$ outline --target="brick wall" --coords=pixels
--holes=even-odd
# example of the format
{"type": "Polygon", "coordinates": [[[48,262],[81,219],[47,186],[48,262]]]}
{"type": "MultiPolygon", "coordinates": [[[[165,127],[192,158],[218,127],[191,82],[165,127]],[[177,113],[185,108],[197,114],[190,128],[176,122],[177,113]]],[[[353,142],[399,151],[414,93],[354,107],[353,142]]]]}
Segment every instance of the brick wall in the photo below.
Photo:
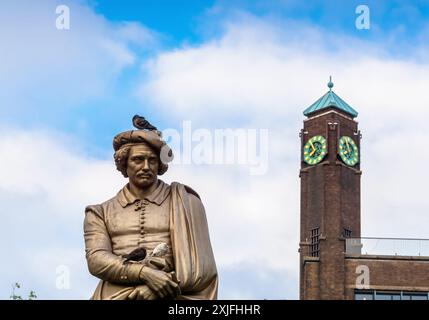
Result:
{"type": "Polygon", "coordinates": [[[416,257],[394,256],[367,256],[365,255],[357,257],[346,256],[345,260],[346,272],[346,283],[345,281],[346,294],[345,299],[354,299],[354,291],[357,287],[356,283],[356,279],[359,275],[356,271],[357,267],[363,265],[368,267],[369,273],[369,290],[396,291],[400,291],[429,292],[429,257],[416,257]]]}

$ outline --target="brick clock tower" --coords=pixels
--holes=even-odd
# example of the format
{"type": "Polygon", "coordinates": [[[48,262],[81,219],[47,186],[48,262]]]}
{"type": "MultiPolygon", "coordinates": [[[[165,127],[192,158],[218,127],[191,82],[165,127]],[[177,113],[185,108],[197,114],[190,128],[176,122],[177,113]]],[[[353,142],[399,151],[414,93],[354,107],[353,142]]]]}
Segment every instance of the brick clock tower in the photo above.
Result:
{"type": "Polygon", "coordinates": [[[332,91],[333,85],[331,79],[328,84],[329,91],[303,112],[306,117],[300,134],[301,140],[301,167],[300,171],[301,193],[300,247],[300,299],[344,299],[345,293],[346,272],[345,267],[345,239],[351,237],[360,237],[360,141],[361,135],[358,129],[358,124],[354,119],[359,114],[336,94],[332,91]]]}

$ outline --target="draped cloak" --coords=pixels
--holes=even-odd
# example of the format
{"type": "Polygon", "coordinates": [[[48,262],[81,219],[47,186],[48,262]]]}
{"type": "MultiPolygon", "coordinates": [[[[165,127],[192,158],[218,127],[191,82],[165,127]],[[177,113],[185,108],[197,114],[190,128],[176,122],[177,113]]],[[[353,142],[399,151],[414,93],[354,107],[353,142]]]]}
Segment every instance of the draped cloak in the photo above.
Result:
{"type": "MultiPolygon", "coordinates": [[[[208,226],[204,207],[198,195],[190,188],[174,181],[170,186],[159,179],[157,190],[166,197],[165,201],[169,201],[168,206],[168,222],[172,259],[171,265],[179,282],[181,293],[176,299],[217,299],[218,275],[209,236],[208,226]]],[[[117,205],[120,201],[120,194],[102,204],[87,206],[84,224],[84,232],[88,269],[93,275],[101,279],[91,299],[126,299],[136,286],[144,284],[140,277],[142,265],[137,263],[124,265],[123,260],[112,245],[112,239],[109,233],[109,226],[112,222],[108,215],[113,210],[123,210],[122,206],[117,205]]],[[[130,250],[134,244],[129,244],[130,250]]]]}

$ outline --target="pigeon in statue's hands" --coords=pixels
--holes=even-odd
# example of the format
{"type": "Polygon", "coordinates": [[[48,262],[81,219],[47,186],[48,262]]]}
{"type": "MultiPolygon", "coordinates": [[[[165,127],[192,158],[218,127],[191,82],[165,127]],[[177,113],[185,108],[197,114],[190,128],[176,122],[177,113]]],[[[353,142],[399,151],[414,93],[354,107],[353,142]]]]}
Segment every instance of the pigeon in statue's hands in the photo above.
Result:
{"type": "Polygon", "coordinates": [[[146,249],[144,247],[140,247],[134,250],[130,253],[126,255],[123,255],[122,258],[125,258],[123,264],[129,263],[131,261],[140,261],[144,259],[146,257],[147,253],[146,249]]]}
{"type": "Polygon", "coordinates": [[[123,262],[123,264],[126,264],[130,262],[130,261],[134,262],[138,262],[143,260],[147,257],[145,256],[154,257],[160,257],[164,256],[168,253],[169,247],[166,243],[159,243],[149,255],[147,255],[147,251],[144,247],[140,247],[134,250],[130,253],[126,255],[121,256],[126,259],[123,262]]]}
{"type": "Polygon", "coordinates": [[[150,255],[152,257],[159,257],[163,256],[167,254],[169,249],[168,245],[165,243],[159,243],[154,249],[150,255]]]}

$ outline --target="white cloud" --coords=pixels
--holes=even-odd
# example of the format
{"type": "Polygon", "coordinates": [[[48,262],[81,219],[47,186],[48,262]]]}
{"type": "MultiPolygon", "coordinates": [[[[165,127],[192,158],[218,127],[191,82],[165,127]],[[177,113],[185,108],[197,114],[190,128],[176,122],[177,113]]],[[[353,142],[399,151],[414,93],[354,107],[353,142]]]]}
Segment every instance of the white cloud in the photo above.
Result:
{"type": "Polygon", "coordinates": [[[130,22],[112,23],[78,1],[66,2],[70,9],[70,30],[57,30],[55,23],[57,16],[55,8],[64,1],[49,0],[36,3],[30,0],[2,1],[0,5],[0,81],[2,106],[0,108],[1,114],[19,114],[29,113],[34,114],[36,110],[46,118],[52,108],[62,109],[73,108],[89,99],[102,97],[107,95],[112,84],[123,70],[137,62],[138,58],[131,46],[137,43],[140,48],[153,47],[156,42],[155,34],[139,24],[130,22]]]}
{"type": "Polygon", "coordinates": [[[213,123],[213,117],[218,120],[217,125],[222,125],[223,121],[236,116],[259,120],[263,119],[289,121],[293,118],[294,124],[301,119],[301,111],[324,93],[328,76],[332,74],[335,85],[334,90],[357,108],[362,115],[361,121],[383,116],[388,122],[392,117],[409,116],[415,121],[414,112],[424,112],[429,98],[422,94],[427,86],[429,67],[427,63],[395,59],[375,44],[360,41],[341,35],[329,35],[322,30],[305,25],[285,24],[284,28],[250,17],[238,23],[229,23],[223,36],[194,47],[186,47],[161,54],[142,67],[149,75],[141,85],[138,94],[145,102],[150,101],[164,111],[183,119],[190,118],[206,123],[213,123]],[[404,112],[404,104],[408,107],[410,112],[404,112]]]}
{"type": "MultiPolygon", "coordinates": [[[[56,132],[26,131],[17,131],[10,129],[0,129],[1,140],[0,145],[0,193],[2,228],[0,248],[9,263],[2,267],[0,290],[6,299],[10,288],[10,284],[17,281],[30,290],[34,289],[40,298],[72,298],[88,299],[96,284],[95,279],[89,275],[86,266],[83,238],[83,229],[84,209],[86,205],[102,202],[114,196],[125,181],[115,169],[113,161],[102,161],[86,157],[74,146],[76,142],[56,132]],[[71,290],[56,290],[56,269],[60,264],[70,267],[71,290]]],[[[27,294],[23,289],[22,294],[27,294]]]]}

